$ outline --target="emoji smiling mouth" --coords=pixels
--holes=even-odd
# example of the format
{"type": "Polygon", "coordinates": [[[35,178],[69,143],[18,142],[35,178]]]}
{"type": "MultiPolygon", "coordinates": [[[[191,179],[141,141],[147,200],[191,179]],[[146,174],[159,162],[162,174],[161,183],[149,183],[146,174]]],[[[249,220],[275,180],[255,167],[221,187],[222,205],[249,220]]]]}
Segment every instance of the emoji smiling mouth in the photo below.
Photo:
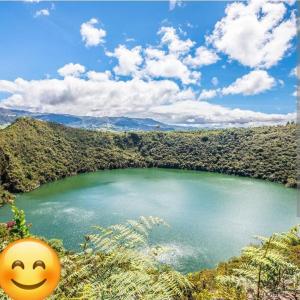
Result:
{"type": "Polygon", "coordinates": [[[10,280],[18,287],[22,289],[29,290],[35,289],[40,287],[41,286],[45,283],[47,279],[45,279],[42,281],[36,284],[32,285],[26,285],[19,283],[13,279],[10,280]]]}

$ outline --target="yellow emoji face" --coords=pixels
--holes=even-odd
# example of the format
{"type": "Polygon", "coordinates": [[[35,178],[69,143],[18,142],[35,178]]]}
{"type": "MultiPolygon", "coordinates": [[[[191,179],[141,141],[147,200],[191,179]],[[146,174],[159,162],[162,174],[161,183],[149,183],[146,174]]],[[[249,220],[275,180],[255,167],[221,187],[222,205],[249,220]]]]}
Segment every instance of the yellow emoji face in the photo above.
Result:
{"type": "Polygon", "coordinates": [[[0,255],[0,286],[8,296],[15,300],[40,300],[44,299],[52,293],[59,282],[61,269],[59,258],[54,250],[44,242],[31,238],[27,238],[11,243],[0,255]]]}

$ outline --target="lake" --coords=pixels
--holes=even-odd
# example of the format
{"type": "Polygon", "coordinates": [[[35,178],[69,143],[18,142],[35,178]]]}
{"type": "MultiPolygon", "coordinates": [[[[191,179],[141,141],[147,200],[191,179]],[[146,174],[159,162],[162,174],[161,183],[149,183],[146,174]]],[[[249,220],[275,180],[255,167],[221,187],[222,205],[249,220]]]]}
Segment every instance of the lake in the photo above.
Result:
{"type": "MultiPolygon", "coordinates": [[[[142,216],[157,216],[163,218],[171,228],[158,228],[151,235],[151,243],[169,247],[173,250],[164,255],[161,260],[172,265],[178,270],[184,272],[197,271],[201,269],[214,266],[218,263],[240,253],[241,248],[254,241],[253,235],[268,235],[274,232],[286,231],[300,221],[297,215],[297,190],[286,188],[282,185],[258,180],[205,172],[162,169],[124,169],[104,171],[79,175],[44,185],[32,192],[18,195],[16,202],[18,207],[25,210],[28,222],[33,223],[32,233],[46,237],[63,239],[65,247],[71,249],[78,249],[84,235],[90,232],[93,225],[109,225],[122,222],[127,219],[142,216]]],[[[0,222],[7,221],[11,216],[9,205],[0,209],[0,222]]]]}

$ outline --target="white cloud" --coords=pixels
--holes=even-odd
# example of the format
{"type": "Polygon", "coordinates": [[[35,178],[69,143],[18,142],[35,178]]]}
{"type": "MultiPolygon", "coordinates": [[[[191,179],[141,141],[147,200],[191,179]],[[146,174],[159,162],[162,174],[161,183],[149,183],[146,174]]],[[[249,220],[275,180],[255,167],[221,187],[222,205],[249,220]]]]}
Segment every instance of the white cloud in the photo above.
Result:
{"type": "Polygon", "coordinates": [[[43,9],[36,11],[35,16],[35,17],[44,16],[48,16],[50,15],[50,11],[47,9],[43,9]]]}
{"type": "Polygon", "coordinates": [[[180,61],[177,56],[171,54],[165,55],[162,51],[154,52],[151,48],[150,55],[148,51],[148,53],[144,70],[143,69],[143,74],[150,77],[155,78],[170,78],[179,79],[184,84],[200,84],[201,72],[190,71],[187,66],[180,61]]]}
{"type": "Polygon", "coordinates": [[[213,45],[217,50],[225,53],[232,59],[239,61],[242,65],[253,67],[261,67],[268,68],[277,64],[284,56],[287,51],[291,46],[291,41],[296,35],[296,19],[294,11],[287,17],[287,10],[285,4],[282,2],[255,0],[250,0],[249,3],[235,2],[228,5],[225,12],[226,16],[218,22],[216,24],[212,34],[207,37],[207,42],[213,45]]]}
{"type": "Polygon", "coordinates": [[[272,0],[271,2],[277,3],[280,2],[286,3],[290,5],[294,5],[296,2],[296,0],[272,0]]]}
{"type": "Polygon", "coordinates": [[[182,7],[183,1],[179,0],[169,0],[169,10],[171,10],[171,11],[175,9],[176,6],[180,7],[181,5],[182,7]]]}
{"type": "Polygon", "coordinates": [[[211,83],[215,86],[217,86],[219,83],[219,81],[217,77],[213,77],[211,81],[211,83]]]}
{"type": "MultiPolygon", "coordinates": [[[[189,39],[182,39],[184,33],[172,27],[162,27],[158,33],[162,38],[159,47],[148,46],[145,50],[140,45],[130,49],[120,44],[114,51],[105,53],[110,57],[117,59],[117,64],[113,69],[114,77],[110,71],[99,72],[86,70],[84,65],[70,63],[57,70],[63,79],[26,80],[19,78],[14,81],[0,80],[0,91],[10,94],[8,98],[1,101],[1,106],[37,111],[59,113],[68,113],[76,115],[148,117],[169,123],[198,125],[205,124],[265,124],[282,123],[295,118],[295,114],[269,114],[239,109],[231,109],[204,101],[220,95],[230,95],[234,94],[253,95],[269,90],[277,83],[265,70],[256,69],[238,79],[225,88],[202,89],[198,99],[194,90],[185,85],[200,84],[201,73],[193,69],[218,62],[219,57],[209,45],[198,47],[193,55],[191,52],[196,43],[189,39]],[[119,75],[133,77],[125,80],[120,80],[119,75]]],[[[253,0],[249,4],[235,3],[228,5],[226,16],[216,25],[213,34],[206,39],[218,50],[248,66],[267,68],[277,63],[288,49],[293,30],[293,15],[288,19],[281,17],[286,14],[284,3],[269,3],[253,0]],[[245,22],[245,29],[241,28],[245,22]]],[[[96,28],[97,18],[81,24],[80,34],[87,47],[102,44],[106,35],[104,29],[96,28]]],[[[216,87],[219,83],[218,77],[213,77],[210,82],[216,87]]]]}
{"type": "Polygon", "coordinates": [[[145,51],[146,57],[150,59],[161,59],[165,56],[165,52],[161,50],[154,48],[146,48],[145,51]]]}
{"type": "Polygon", "coordinates": [[[192,67],[199,67],[205,65],[210,65],[216,63],[219,59],[218,55],[213,51],[203,46],[202,46],[196,49],[196,51],[195,56],[193,57],[190,55],[189,55],[184,59],[184,63],[192,67]]]}
{"type": "Polygon", "coordinates": [[[126,38],[125,41],[128,42],[135,42],[135,39],[133,38],[126,38]]]}
{"type": "Polygon", "coordinates": [[[201,92],[201,93],[198,99],[201,100],[207,100],[213,98],[217,96],[217,90],[209,90],[203,89],[201,92]]]}
{"type": "Polygon", "coordinates": [[[178,85],[170,80],[146,81],[139,79],[134,79],[126,81],[117,81],[110,79],[101,81],[71,77],[66,77],[60,80],[56,79],[35,80],[29,81],[19,78],[13,81],[0,80],[0,91],[11,94],[8,98],[1,101],[2,107],[24,109],[35,111],[58,113],[68,113],[76,115],[111,116],[148,117],[169,123],[203,125],[211,124],[212,125],[243,124],[264,123],[268,124],[281,123],[295,119],[295,114],[270,114],[238,109],[232,109],[202,101],[198,101],[192,89],[180,89],[178,85]]]}
{"type": "Polygon", "coordinates": [[[149,80],[154,78],[157,79],[173,79],[180,80],[185,85],[196,84],[200,84],[201,73],[190,69],[184,62],[184,54],[195,44],[190,40],[181,40],[173,27],[162,27],[159,31],[161,38],[161,45],[167,45],[168,49],[163,50],[161,47],[150,46],[145,49],[139,46],[129,49],[124,45],[119,45],[113,52],[107,51],[106,56],[117,58],[118,64],[112,69],[116,75],[129,76],[136,78],[141,78],[149,80]]]}
{"type": "Polygon", "coordinates": [[[291,70],[290,75],[291,76],[293,76],[299,79],[300,79],[300,65],[297,66],[291,70]]]}
{"type": "Polygon", "coordinates": [[[296,88],[292,95],[292,96],[296,97],[300,95],[300,87],[295,86],[297,87],[296,88]]]}
{"type": "Polygon", "coordinates": [[[96,18],[92,18],[87,22],[82,24],[80,30],[83,42],[85,42],[85,46],[87,47],[96,46],[105,42],[104,38],[106,37],[106,31],[101,28],[97,28],[94,26],[98,24],[98,20],[96,18]]]}
{"type": "Polygon", "coordinates": [[[258,94],[267,90],[270,90],[276,83],[275,79],[269,75],[266,71],[262,70],[254,70],[238,79],[233,83],[227,87],[223,88],[222,91],[223,95],[236,94],[249,95],[253,95],[258,94]]]}
{"type": "Polygon", "coordinates": [[[93,81],[108,81],[111,77],[112,75],[110,71],[100,72],[90,71],[86,73],[87,77],[87,78],[93,81]]]}
{"type": "Polygon", "coordinates": [[[165,106],[154,107],[150,109],[151,116],[164,122],[170,122],[178,124],[187,124],[192,122],[187,122],[192,120],[195,126],[202,124],[206,126],[210,124],[212,126],[226,126],[230,125],[234,126],[239,125],[251,125],[274,124],[281,124],[296,119],[296,113],[284,114],[269,114],[257,112],[249,110],[234,109],[226,108],[222,106],[209,103],[205,101],[198,101],[189,100],[185,101],[177,102],[171,105],[165,106]]]}
{"type": "Polygon", "coordinates": [[[169,50],[170,54],[178,55],[182,55],[188,53],[190,50],[195,44],[196,43],[192,41],[189,39],[185,40],[181,40],[177,33],[175,28],[171,27],[161,27],[159,31],[158,32],[159,35],[161,35],[161,44],[163,45],[167,45],[169,50]]]}
{"type": "Polygon", "coordinates": [[[141,53],[142,48],[139,46],[137,46],[131,49],[131,50],[127,48],[123,45],[119,45],[114,51],[115,52],[106,52],[106,55],[110,57],[114,57],[118,59],[118,65],[114,68],[114,72],[118,75],[128,76],[137,74],[140,65],[142,64],[143,60],[141,53]]]}
{"type": "Polygon", "coordinates": [[[85,68],[84,66],[79,64],[69,63],[57,70],[58,73],[63,77],[71,76],[76,77],[80,76],[81,74],[85,72],[85,68]]]}
{"type": "Polygon", "coordinates": [[[10,81],[0,80],[0,91],[4,91],[12,94],[9,98],[1,101],[1,104],[10,107],[16,107],[39,111],[44,111],[61,113],[67,111],[71,114],[80,115],[95,115],[100,116],[109,115],[113,116],[128,115],[146,115],[148,111],[152,106],[169,105],[174,102],[194,98],[194,94],[191,89],[181,90],[177,84],[169,80],[151,81],[145,81],[138,79],[134,79],[126,81],[104,80],[105,81],[89,80],[73,77],[66,77],[62,80],[54,79],[36,80],[28,81],[20,78],[12,82],[10,81]]]}

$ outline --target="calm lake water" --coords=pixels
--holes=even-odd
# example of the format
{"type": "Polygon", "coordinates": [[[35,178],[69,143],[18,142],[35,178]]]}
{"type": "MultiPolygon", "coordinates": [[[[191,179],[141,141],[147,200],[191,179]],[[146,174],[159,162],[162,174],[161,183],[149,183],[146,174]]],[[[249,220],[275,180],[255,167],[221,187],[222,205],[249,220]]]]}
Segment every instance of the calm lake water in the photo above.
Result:
{"type": "MultiPolygon", "coordinates": [[[[82,240],[83,235],[91,232],[91,225],[109,225],[121,222],[129,218],[137,218],[141,216],[156,216],[161,217],[172,227],[156,229],[151,236],[151,243],[172,247],[172,251],[162,257],[163,261],[174,265],[176,269],[185,272],[195,271],[207,267],[212,267],[219,262],[239,254],[241,249],[253,240],[253,235],[268,235],[274,232],[286,231],[292,226],[300,222],[297,216],[297,190],[285,188],[283,185],[246,178],[204,172],[158,169],[127,169],[121,170],[102,171],[80,175],[44,185],[35,191],[17,196],[17,206],[25,210],[27,217],[27,221],[33,223],[32,232],[46,237],[63,239],[66,247],[72,249],[76,249],[82,240]]],[[[11,216],[9,206],[0,209],[0,222],[7,221],[11,216]]]]}

